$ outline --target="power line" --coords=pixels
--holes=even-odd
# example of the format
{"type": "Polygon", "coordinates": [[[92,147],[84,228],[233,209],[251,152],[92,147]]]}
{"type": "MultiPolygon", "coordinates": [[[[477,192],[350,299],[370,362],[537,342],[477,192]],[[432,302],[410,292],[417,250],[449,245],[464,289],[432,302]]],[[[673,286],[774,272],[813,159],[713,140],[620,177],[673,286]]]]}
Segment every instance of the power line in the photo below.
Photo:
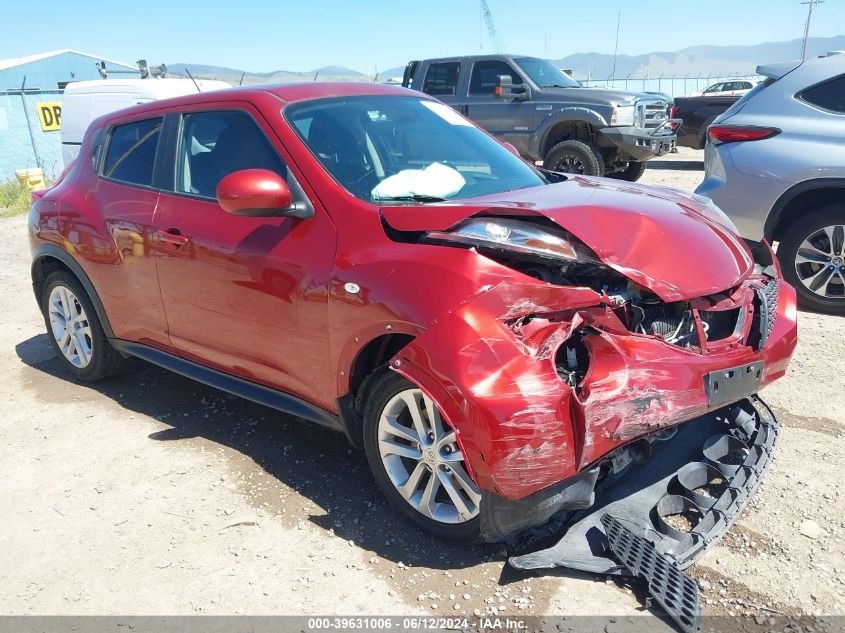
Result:
{"type": "Polygon", "coordinates": [[[805,59],[811,19],[814,6],[825,2],[825,0],[807,0],[800,3],[808,5],[808,16],[805,25],[801,55],[801,60],[805,59]]]}

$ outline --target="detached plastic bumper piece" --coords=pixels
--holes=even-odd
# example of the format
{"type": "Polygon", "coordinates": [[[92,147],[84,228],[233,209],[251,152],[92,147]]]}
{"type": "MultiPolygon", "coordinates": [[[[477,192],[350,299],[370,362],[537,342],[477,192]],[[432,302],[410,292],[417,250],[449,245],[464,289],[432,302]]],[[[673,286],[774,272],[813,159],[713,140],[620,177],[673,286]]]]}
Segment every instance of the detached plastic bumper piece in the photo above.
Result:
{"type": "Polygon", "coordinates": [[[621,540],[608,532],[608,520],[616,521],[659,558],[676,570],[684,570],[725,534],[755,493],[772,456],[778,433],[778,423],[770,410],[758,397],[753,396],[680,425],[672,436],[653,443],[651,457],[644,462],[632,464],[599,482],[595,490],[595,503],[589,508],[566,516],[563,537],[550,548],[511,557],[509,563],[520,570],[562,567],[609,575],[647,575],[641,565],[634,564],[619,544],[621,540]]]}
{"type": "Polygon", "coordinates": [[[700,628],[699,591],[697,584],[675,565],[656,552],[652,542],[638,536],[626,527],[620,520],[606,514],[601,518],[612,554],[633,574],[642,577],[647,584],[649,592],[683,631],[693,633],[700,628]]]}

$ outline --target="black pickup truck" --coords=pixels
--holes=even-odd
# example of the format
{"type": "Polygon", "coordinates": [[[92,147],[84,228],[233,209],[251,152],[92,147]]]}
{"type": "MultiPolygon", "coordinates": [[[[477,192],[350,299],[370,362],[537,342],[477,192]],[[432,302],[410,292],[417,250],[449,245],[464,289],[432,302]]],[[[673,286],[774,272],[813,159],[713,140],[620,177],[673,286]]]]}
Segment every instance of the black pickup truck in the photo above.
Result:
{"type": "Polygon", "coordinates": [[[671,112],[671,118],[681,118],[682,122],[677,132],[677,144],[695,149],[705,149],[707,129],[717,116],[726,110],[738,100],[743,95],[723,96],[710,96],[704,95],[692,97],[675,97],[671,112]]]}
{"type": "Polygon", "coordinates": [[[583,87],[546,60],[524,56],[489,55],[455,57],[410,62],[405,69],[403,85],[432,95],[464,114],[501,140],[512,144],[525,159],[542,163],[545,168],[556,171],[611,177],[634,181],[642,175],[647,160],[670,151],[675,145],[674,121],[670,120],[668,101],[658,95],[583,87]]]}

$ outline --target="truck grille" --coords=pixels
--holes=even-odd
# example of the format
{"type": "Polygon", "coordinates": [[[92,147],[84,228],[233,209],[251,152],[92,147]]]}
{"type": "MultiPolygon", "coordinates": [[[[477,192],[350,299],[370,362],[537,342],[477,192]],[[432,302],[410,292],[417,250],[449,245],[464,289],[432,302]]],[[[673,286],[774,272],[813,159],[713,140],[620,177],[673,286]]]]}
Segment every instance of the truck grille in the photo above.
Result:
{"type": "Polygon", "coordinates": [[[635,114],[635,126],[646,129],[652,129],[656,128],[669,118],[668,104],[665,100],[659,99],[641,100],[637,102],[635,114]]]}

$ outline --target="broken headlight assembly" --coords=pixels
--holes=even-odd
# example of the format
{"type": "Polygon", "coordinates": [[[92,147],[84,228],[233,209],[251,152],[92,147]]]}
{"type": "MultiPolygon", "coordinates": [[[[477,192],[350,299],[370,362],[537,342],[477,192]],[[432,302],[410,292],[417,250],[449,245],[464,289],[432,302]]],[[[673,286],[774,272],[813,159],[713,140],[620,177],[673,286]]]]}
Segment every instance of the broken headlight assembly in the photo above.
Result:
{"type": "Polygon", "coordinates": [[[556,226],[533,221],[502,217],[498,218],[475,218],[467,220],[447,231],[434,231],[426,233],[421,240],[426,242],[472,249],[508,267],[545,282],[560,285],[579,285],[592,287],[598,291],[606,287],[610,280],[625,287],[626,282],[622,276],[606,267],[589,248],[572,235],[556,226]]]}
{"type": "Polygon", "coordinates": [[[428,241],[450,243],[485,249],[500,250],[544,259],[563,260],[567,262],[575,262],[599,264],[598,258],[576,239],[563,231],[542,227],[530,222],[507,218],[476,218],[465,221],[451,231],[436,231],[427,233],[424,239],[428,241]]]}

